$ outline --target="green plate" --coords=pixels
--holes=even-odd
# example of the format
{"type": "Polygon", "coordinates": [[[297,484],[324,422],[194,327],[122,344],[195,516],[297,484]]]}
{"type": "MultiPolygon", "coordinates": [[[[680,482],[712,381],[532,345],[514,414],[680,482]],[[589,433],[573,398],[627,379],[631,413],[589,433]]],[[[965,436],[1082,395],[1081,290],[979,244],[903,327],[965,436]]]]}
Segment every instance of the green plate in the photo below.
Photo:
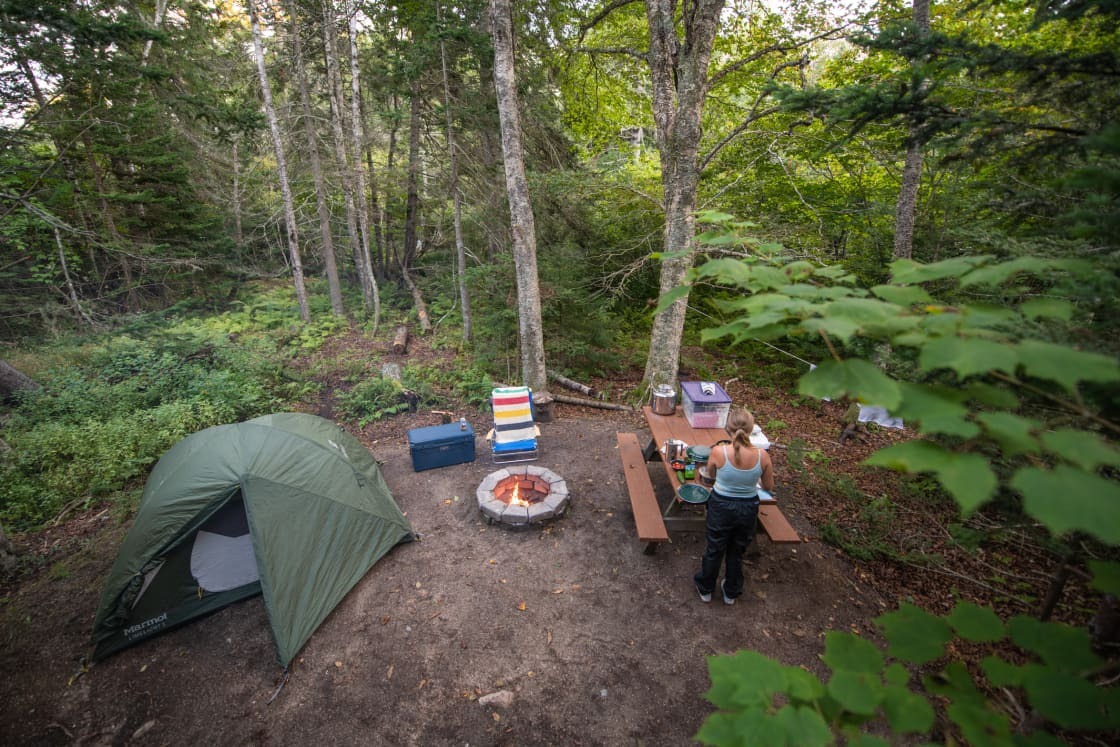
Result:
{"type": "Polygon", "coordinates": [[[678,496],[682,501],[692,504],[702,504],[708,501],[709,495],[709,489],[697,484],[692,483],[688,483],[680,486],[677,491],[678,496]]]}
{"type": "Polygon", "coordinates": [[[711,448],[706,446],[692,446],[687,449],[687,454],[690,460],[696,463],[706,463],[710,457],[711,448]]]}

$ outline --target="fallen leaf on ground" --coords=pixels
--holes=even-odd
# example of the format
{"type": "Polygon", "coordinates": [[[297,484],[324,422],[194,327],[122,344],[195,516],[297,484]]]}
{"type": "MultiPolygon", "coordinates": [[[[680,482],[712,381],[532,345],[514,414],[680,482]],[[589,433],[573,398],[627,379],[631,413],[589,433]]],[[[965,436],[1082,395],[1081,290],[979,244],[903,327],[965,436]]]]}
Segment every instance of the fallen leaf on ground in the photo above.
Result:
{"type": "Polygon", "coordinates": [[[391,680],[393,676],[394,670],[394,664],[390,664],[386,671],[386,679],[391,680]]]}
{"type": "Polygon", "coordinates": [[[517,605],[517,609],[520,611],[525,611],[526,609],[526,604],[523,600],[517,605]]]}
{"type": "Polygon", "coordinates": [[[339,660],[335,660],[334,664],[336,668],[340,668],[343,666],[343,662],[339,660]]]}
{"type": "Polygon", "coordinates": [[[562,588],[558,588],[553,590],[551,593],[554,594],[560,594],[564,593],[564,589],[562,588]]]}

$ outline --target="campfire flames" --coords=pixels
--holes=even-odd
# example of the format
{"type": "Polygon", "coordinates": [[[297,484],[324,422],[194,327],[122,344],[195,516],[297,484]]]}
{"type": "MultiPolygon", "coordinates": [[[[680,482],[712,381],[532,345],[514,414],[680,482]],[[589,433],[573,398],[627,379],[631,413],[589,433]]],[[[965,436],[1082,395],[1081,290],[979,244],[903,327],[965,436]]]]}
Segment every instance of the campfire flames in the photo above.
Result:
{"type": "Polygon", "coordinates": [[[525,467],[513,467],[505,468],[486,477],[477,490],[479,506],[488,523],[498,522],[510,525],[531,525],[563,515],[571,500],[566,483],[559,475],[540,467],[530,465],[525,467]]]}
{"type": "Polygon", "coordinates": [[[547,482],[530,477],[513,476],[499,483],[494,490],[495,497],[509,505],[527,507],[542,500],[548,496],[549,488],[547,482]]]}

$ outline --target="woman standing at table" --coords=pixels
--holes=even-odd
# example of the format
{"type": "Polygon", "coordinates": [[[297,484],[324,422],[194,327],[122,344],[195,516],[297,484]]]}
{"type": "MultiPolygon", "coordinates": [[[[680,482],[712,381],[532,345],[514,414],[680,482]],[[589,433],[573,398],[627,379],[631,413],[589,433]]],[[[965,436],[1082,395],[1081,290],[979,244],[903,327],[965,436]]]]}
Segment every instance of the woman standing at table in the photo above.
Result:
{"type": "Polygon", "coordinates": [[[710,454],[707,468],[716,478],[707,503],[706,518],[706,547],[699,572],[694,575],[694,581],[701,600],[706,603],[711,601],[720,568],[726,555],[726,571],[721,587],[724,602],[730,606],[743,593],[744,585],[742,558],[755,534],[759,507],[759,486],[768,491],[773,490],[774,482],[772,465],[768,452],[751,445],[749,438],[755,424],[753,415],[744,409],[736,409],[729,414],[725,431],[731,436],[731,443],[714,446],[710,454]]]}

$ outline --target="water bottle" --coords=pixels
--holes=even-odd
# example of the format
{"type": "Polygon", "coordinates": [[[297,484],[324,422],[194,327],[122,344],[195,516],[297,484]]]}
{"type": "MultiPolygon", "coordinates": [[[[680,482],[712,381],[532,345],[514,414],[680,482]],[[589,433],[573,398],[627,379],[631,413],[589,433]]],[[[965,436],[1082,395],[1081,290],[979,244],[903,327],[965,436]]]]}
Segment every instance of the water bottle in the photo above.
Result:
{"type": "Polygon", "coordinates": [[[464,432],[467,428],[467,422],[465,418],[461,417],[459,421],[460,430],[464,432]]]}

